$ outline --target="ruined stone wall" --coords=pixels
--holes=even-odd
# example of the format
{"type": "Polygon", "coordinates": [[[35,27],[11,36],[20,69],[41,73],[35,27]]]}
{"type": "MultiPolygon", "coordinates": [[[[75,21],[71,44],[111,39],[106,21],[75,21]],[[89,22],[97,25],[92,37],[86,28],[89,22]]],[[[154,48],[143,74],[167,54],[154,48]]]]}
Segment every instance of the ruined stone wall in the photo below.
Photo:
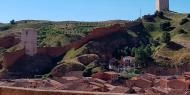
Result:
{"type": "Polygon", "coordinates": [[[13,36],[5,36],[7,37],[0,38],[0,47],[7,48],[9,48],[17,44],[18,42],[19,44],[19,39],[17,39],[13,36]]]}
{"type": "Polygon", "coordinates": [[[2,64],[4,68],[8,68],[12,66],[19,58],[21,58],[25,55],[25,51],[23,50],[18,50],[18,51],[10,53],[4,53],[3,56],[3,64],[2,64]]]}
{"type": "Polygon", "coordinates": [[[42,90],[32,89],[24,88],[8,87],[0,87],[0,95],[125,95],[121,93],[114,93],[98,92],[90,92],[80,91],[76,91],[60,90],[42,90]]]}
{"type": "Polygon", "coordinates": [[[51,57],[56,57],[60,56],[66,52],[66,51],[70,49],[66,46],[63,47],[47,47],[41,48],[37,48],[37,54],[43,54],[47,55],[51,57]]]}
{"type": "MultiPolygon", "coordinates": [[[[77,49],[86,44],[90,41],[95,40],[97,40],[103,37],[105,37],[114,33],[121,32],[122,30],[121,26],[118,24],[115,25],[110,27],[104,28],[98,28],[93,30],[87,37],[83,38],[80,40],[69,44],[62,47],[51,47],[37,48],[37,54],[45,54],[50,56],[51,57],[57,57],[64,54],[69,50],[72,48],[73,48],[77,49]]],[[[24,56],[25,52],[26,51],[20,50],[22,51],[18,51],[11,53],[6,53],[4,54],[3,63],[3,67],[6,68],[7,68],[13,65],[17,60],[23,56],[24,56]]],[[[141,24],[140,22],[133,22],[135,23],[131,23],[127,25],[127,28],[141,24]]]]}

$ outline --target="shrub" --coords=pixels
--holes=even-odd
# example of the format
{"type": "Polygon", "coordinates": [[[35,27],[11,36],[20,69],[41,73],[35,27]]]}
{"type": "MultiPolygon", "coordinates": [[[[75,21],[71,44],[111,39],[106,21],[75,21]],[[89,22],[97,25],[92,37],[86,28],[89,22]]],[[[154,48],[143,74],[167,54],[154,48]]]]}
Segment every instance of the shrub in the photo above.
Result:
{"type": "Polygon", "coordinates": [[[0,27],[0,31],[3,31],[8,30],[13,26],[9,25],[5,25],[5,26],[0,27]]]}
{"type": "Polygon", "coordinates": [[[92,74],[92,68],[88,68],[84,70],[83,75],[85,77],[90,77],[92,74]]]}
{"type": "Polygon", "coordinates": [[[11,26],[12,25],[16,24],[14,19],[10,21],[11,26]]]}
{"type": "Polygon", "coordinates": [[[182,25],[188,22],[189,20],[187,18],[183,18],[180,23],[180,25],[182,25]]]}
{"type": "Polygon", "coordinates": [[[185,30],[181,29],[180,29],[176,32],[179,34],[187,34],[187,32],[185,30]]]}
{"type": "Polygon", "coordinates": [[[150,22],[154,22],[154,16],[150,15],[144,15],[143,18],[145,21],[150,22]]]}
{"type": "Polygon", "coordinates": [[[100,72],[101,72],[105,71],[100,67],[97,67],[92,69],[92,74],[100,72]]]}
{"type": "Polygon", "coordinates": [[[190,18],[190,14],[188,14],[187,17],[190,18]]]}
{"type": "Polygon", "coordinates": [[[170,28],[171,24],[169,21],[165,21],[167,22],[162,22],[160,25],[161,30],[165,31],[169,31],[171,27],[170,28]]]}
{"type": "Polygon", "coordinates": [[[137,76],[139,75],[137,74],[132,71],[129,72],[125,71],[123,72],[121,72],[120,75],[122,78],[130,79],[137,76]]]}
{"type": "Polygon", "coordinates": [[[154,15],[161,18],[164,18],[164,13],[159,11],[156,11],[154,15]]]}
{"type": "Polygon", "coordinates": [[[171,38],[170,33],[166,32],[164,32],[161,39],[162,42],[168,44],[170,42],[171,38]]]}
{"type": "Polygon", "coordinates": [[[74,58],[78,55],[82,53],[85,48],[85,46],[82,47],[78,49],[75,49],[73,48],[66,53],[63,59],[64,60],[62,61],[67,60],[74,58]]]}
{"type": "Polygon", "coordinates": [[[153,31],[154,31],[154,25],[152,24],[146,24],[145,26],[146,30],[150,32],[153,31]]]}

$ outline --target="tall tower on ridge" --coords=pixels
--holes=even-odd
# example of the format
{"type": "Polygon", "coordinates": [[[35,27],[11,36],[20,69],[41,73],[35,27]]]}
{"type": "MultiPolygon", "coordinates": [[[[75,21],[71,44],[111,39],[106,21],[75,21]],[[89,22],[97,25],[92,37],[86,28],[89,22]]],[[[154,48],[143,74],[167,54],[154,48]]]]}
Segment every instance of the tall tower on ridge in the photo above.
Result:
{"type": "Polygon", "coordinates": [[[169,11],[169,0],[157,0],[156,3],[156,10],[159,11],[169,11]]]}

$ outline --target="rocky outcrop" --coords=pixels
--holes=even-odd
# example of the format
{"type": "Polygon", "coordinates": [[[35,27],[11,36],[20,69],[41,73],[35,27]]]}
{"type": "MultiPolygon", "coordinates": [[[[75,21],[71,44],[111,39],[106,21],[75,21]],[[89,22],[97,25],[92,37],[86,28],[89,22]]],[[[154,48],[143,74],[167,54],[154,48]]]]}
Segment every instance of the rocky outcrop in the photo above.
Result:
{"type": "Polygon", "coordinates": [[[86,67],[82,64],[76,61],[72,60],[62,63],[54,68],[52,70],[50,73],[51,76],[57,77],[61,77],[65,75],[65,73],[72,71],[83,71],[85,68],[86,67]]]}
{"type": "Polygon", "coordinates": [[[98,55],[94,54],[86,54],[79,56],[76,58],[74,59],[81,63],[85,65],[87,65],[96,60],[99,58],[98,55]]]}

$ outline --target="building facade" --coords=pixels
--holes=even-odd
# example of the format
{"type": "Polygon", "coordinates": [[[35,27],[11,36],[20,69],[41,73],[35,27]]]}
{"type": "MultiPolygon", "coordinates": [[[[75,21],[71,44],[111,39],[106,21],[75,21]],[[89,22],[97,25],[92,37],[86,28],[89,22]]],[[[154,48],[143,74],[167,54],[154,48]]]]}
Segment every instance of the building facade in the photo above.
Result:
{"type": "Polygon", "coordinates": [[[32,56],[36,54],[37,52],[37,32],[33,29],[27,28],[29,29],[23,29],[22,33],[21,34],[21,46],[25,49],[25,53],[30,56],[32,56]]]}
{"type": "Polygon", "coordinates": [[[169,11],[169,0],[157,0],[156,3],[156,10],[159,11],[169,11]]]}

